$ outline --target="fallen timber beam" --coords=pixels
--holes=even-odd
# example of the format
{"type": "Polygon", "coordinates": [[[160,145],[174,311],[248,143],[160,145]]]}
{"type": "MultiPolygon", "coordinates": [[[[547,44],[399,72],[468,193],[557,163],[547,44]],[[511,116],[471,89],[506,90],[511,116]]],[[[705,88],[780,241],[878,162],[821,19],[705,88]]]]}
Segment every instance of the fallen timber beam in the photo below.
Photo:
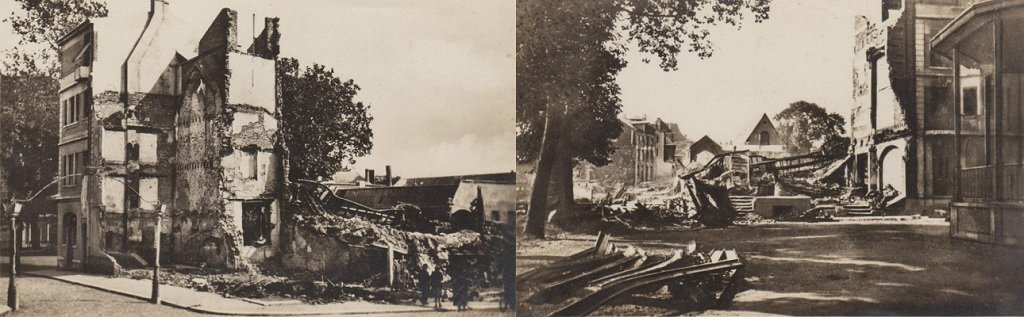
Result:
{"type": "Polygon", "coordinates": [[[586,284],[586,279],[596,276],[599,276],[613,270],[618,270],[630,263],[645,257],[637,252],[610,263],[601,266],[575,275],[569,276],[560,280],[545,284],[531,297],[531,302],[537,303],[550,302],[560,299],[572,292],[573,288],[586,284]]]}
{"type": "Polygon", "coordinates": [[[606,256],[610,254],[609,250],[614,249],[614,244],[610,242],[610,236],[603,232],[599,232],[596,242],[594,247],[590,247],[560,260],[556,263],[540,267],[521,274],[517,276],[517,280],[533,280],[547,272],[563,270],[570,267],[577,266],[582,261],[586,262],[594,260],[593,256],[606,256]]]}
{"type": "Polygon", "coordinates": [[[591,282],[590,284],[600,287],[605,284],[612,283],[622,279],[628,278],[632,276],[646,273],[662,269],[682,259],[681,252],[675,252],[672,257],[663,261],[626,270],[602,277],[591,282]]]}
{"type": "Polygon", "coordinates": [[[645,274],[611,284],[606,285],[600,289],[554,312],[549,316],[583,316],[588,315],[610,300],[641,287],[651,286],[672,281],[706,274],[723,272],[742,268],[743,264],[736,258],[722,261],[695,265],[682,268],[667,270],[645,274]]]}
{"type": "Polygon", "coordinates": [[[621,253],[614,253],[603,256],[594,256],[566,262],[561,262],[537,269],[526,273],[537,272],[527,276],[523,279],[516,278],[521,281],[529,281],[537,283],[544,283],[564,278],[573,272],[589,270],[617,261],[626,256],[621,253]]]}

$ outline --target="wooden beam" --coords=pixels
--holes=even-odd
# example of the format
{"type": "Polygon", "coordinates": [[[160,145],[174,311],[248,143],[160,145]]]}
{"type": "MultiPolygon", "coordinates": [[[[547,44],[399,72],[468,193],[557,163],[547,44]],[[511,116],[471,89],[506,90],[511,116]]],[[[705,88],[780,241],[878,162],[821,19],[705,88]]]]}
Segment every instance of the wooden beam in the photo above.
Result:
{"type": "MultiPolygon", "coordinates": [[[[954,75],[954,100],[953,104],[954,128],[954,196],[953,201],[960,201],[962,198],[962,188],[961,171],[962,167],[961,158],[961,122],[962,118],[960,109],[962,108],[960,69],[961,61],[961,56],[958,45],[953,48],[953,59],[954,65],[953,69],[954,75]]],[[[953,228],[956,227],[954,222],[953,228]]]]}

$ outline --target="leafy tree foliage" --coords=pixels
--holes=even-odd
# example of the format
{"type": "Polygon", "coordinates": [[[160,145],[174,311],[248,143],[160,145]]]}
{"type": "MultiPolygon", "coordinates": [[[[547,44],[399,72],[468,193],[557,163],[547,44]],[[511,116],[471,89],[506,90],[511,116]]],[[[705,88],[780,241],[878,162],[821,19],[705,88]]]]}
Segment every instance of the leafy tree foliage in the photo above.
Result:
{"type": "Polygon", "coordinates": [[[517,0],[517,161],[522,162],[537,161],[537,166],[530,206],[527,234],[542,237],[548,209],[547,196],[553,192],[565,204],[571,203],[571,170],[576,161],[585,161],[599,166],[609,163],[613,149],[612,142],[623,131],[617,117],[621,111],[620,89],[614,79],[626,65],[625,55],[632,46],[640,52],[658,58],[660,67],[667,71],[677,69],[677,56],[685,49],[704,59],[713,55],[707,27],[720,23],[738,25],[746,13],[752,13],[757,23],[768,17],[768,0],[567,0],[563,1],[517,0]],[[549,191],[552,179],[556,182],[549,191]]]}
{"type": "Polygon", "coordinates": [[[20,35],[18,46],[5,52],[5,69],[31,73],[45,72],[52,75],[56,75],[59,65],[57,57],[59,47],[56,41],[89,18],[106,16],[108,12],[106,5],[103,1],[88,0],[14,0],[19,3],[24,11],[23,15],[11,15],[3,20],[9,22],[14,32],[20,35]]]}
{"type": "Polygon", "coordinates": [[[774,119],[779,124],[778,131],[787,144],[789,152],[795,154],[805,154],[815,150],[822,150],[831,154],[845,153],[849,144],[845,136],[845,118],[837,113],[829,113],[817,104],[804,101],[798,101],[790,104],[788,108],[775,115],[774,119]]]}
{"type": "Polygon", "coordinates": [[[11,76],[3,75],[0,79],[0,104],[0,132],[5,146],[1,148],[4,173],[12,194],[19,198],[24,198],[32,191],[37,191],[55,178],[57,164],[58,114],[55,110],[58,99],[58,83],[48,76],[41,75],[31,76],[11,76]],[[49,105],[54,105],[52,109],[44,109],[49,105]]]}
{"type": "Polygon", "coordinates": [[[46,0],[15,0],[23,11],[15,13],[3,19],[19,37],[16,46],[4,50],[3,66],[0,70],[0,139],[0,160],[3,170],[0,188],[7,198],[12,196],[22,198],[51,182],[56,175],[58,150],[58,90],[59,62],[57,58],[57,40],[89,18],[105,16],[107,12],[106,5],[101,1],[86,0],[78,1],[46,0]]]}
{"type": "Polygon", "coordinates": [[[369,106],[354,100],[360,88],[351,80],[343,81],[336,77],[332,69],[327,69],[322,65],[314,64],[301,71],[297,60],[292,58],[283,58],[277,61],[277,73],[282,101],[281,113],[283,121],[283,140],[288,147],[290,164],[289,178],[294,179],[317,179],[329,177],[339,171],[347,170],[347,165],[354,164],[356,158],[369,154],[371,149],[373,133],[369,125],[373,118],[368,112],[369,106]]]}

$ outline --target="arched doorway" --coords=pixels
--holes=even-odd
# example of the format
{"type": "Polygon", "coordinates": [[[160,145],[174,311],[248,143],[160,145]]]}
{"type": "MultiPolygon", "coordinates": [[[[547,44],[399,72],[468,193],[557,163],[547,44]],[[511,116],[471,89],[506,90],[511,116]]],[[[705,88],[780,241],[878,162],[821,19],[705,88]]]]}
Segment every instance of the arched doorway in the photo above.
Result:
{"type": "Polygon", "coordinates": [[[465,209],[461,209],[451,214],[451,220],[452,226],[455,231],[458,231],[466,229],[472,229],[474,222],[474,218],[471,212],[465,209]]]}
{"type": "Polygon", "coordinates": [[[887,186],[891,186],[902,194],[906,194],[906,167],[905,152],[900,148],[896,146],[889,146],[884,149],[879,157],[879,190],[884,190],[887,186]]]}
{"type": "Polygon", "coordinates": [[[64,237],[65,255],[64,267],[72,270],[75,256],[75,251],[77,244],[77,226],[78,228],[77,217],[74,213],[69,213],[64,215],[63,223],[64,237]]]}

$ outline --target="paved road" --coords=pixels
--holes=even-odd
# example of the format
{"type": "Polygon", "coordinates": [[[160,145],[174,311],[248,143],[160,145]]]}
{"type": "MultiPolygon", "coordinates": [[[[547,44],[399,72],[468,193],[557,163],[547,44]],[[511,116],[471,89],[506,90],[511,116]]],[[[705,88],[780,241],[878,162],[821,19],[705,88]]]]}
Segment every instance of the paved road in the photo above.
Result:
{"type": "MultiPolygon", "coordinates": [[[[144,301],[93,289],[44,278],[28,277],[18,277],[18,290],[20,305],[20,310],[10,316],[160,316],[206,316],[181,309],[171,307],[154,305],[144,301]]],[[[6,300],[8,279],[5,277],[0,279],[0,300],[6,300]]]]}
{"type": "MultiPolygon", "coordinates": [[[[45,278],[31,277],[18,277],[18,290],[20,302],[20,310],[10,316],[72,316],[76,317],[101,316],[217,316],[197,313],[182,309],[166,306],[153,305],[148,302],[85,287],[45,278]]],[[[421,313],[411,314],[407,316],[516,316],[511,312],[501,313],[492,311],[482,312],[471,312],[453,312],[421,313]]],[[[7,288],[8,278],[0,278],[0,301],[5,301],[7,297],[7,288]]],[[[405,316],[400,314],[379,315],[382,316],[405,316]]]]}
{"type": "MultiPolygon", "coordinates": [[[[748,315],[756,313],[792,315],[1024,315],[1024,249],[1003,247],[948,238],[948,226],[892,223],[861,223],[857,224],[776,224],[720,229],[648,233],[621,237],[617,239],[649,250],[679,247],[692,239],[709,248],[736,248],[747,265],[744,289],[727,310],[704,312],[713,315],[748,315]]],[[[684,313],[673,300],[636,296],[625,304],[613,305],[597,312],[603,314],[651,315],[684,313]]],[[[540,262],[547,260],[551,255],[521,253],[525,259],[540,262]]],[[[581,248],[593,244],[592,240],[577,239],[564,243],[581,248]]],[[[549,249],[555,247],[536,243],[549,249]]]]}

